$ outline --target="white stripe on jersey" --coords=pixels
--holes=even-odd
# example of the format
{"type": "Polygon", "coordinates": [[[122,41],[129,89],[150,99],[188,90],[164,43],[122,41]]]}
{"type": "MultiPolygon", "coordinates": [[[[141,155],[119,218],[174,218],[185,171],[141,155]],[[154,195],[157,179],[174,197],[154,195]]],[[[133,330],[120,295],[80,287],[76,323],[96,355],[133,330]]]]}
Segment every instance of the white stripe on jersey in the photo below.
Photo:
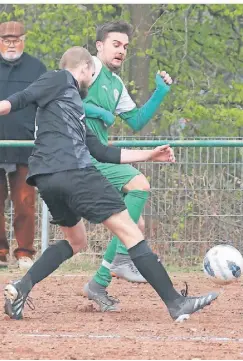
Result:
{"type": "Polygon", "coordinates": [[[100,73],[100,72],[102,68],[102,63],[96,56],[92,56],[94,62],[95,68],[95,72],[92,78],[92,84],[94,83],[100,73]]]}
{"type": "Polygon", "coordinates": [[[128,112],[132,110],[136,107],[136,105],[133,101],[128,92],[123,82],[122,81],[123,86],[121,95],[115,111],[115,113],[119,115],[119,114],[128,112]]]}

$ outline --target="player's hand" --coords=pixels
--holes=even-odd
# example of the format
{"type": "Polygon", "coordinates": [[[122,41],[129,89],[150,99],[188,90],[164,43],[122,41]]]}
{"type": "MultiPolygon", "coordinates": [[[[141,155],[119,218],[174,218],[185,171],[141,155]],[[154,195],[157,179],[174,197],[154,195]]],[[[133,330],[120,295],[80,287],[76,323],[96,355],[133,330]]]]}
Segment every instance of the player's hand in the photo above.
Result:
{"type": "Polygon", "coordinates": [[[169,85],[171,85],[173,83],[172,79],[169,74],[165,71],[158,71],[158,73],[166,84],[169,85]]]}
{"type": "Polygon", "coordinates": [[[158,71],[156,75],[156,85],[157,89],[162,89],[160,90],[167,91],[167,93],[170,89],[170,85],[173,83],[172,79],[169,74],[164,71],[158,71]]]}
{"type": "Polygon", "coordinates": [[[104,123],[107,127],[109,127],[113,125],[115,121],[115,116],[111,112],[104,109],[103,110],[103,111],[101,115],[101,117],[104,123]]]}
{"type": "Polygon", "coordinates": [[[11,103],[9,101],[5,100],[1,101],[0,102],[0,115],[5,115],[9,113],[11,109],[11,103]]]}
{"type": "Polygon", "coordinates": [[[151,160],[155,162],[166,162],[175,163],[175,158],[174,153],[172,148],[170,148],[170,145],[162,145],[164,146],[159,146],[157,147],[152,151],[151,160]]]}

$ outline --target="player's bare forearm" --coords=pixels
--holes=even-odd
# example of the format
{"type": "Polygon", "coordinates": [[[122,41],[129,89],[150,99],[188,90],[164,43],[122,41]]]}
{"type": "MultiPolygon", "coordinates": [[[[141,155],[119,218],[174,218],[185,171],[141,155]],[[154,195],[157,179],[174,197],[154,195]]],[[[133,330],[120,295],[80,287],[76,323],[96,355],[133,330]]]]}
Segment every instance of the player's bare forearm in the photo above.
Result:
{"type": "Polygon", "coordinates": [[[152,150],[135,150],[121,149],[121,158],[120,163],[126,163],[141,162],[150,160],[152,155],[152,150]]]}
{"type": "Polygon", "coordinates": [[[174,163],[175,159],[173,150],[168,143],[168,145],[159,146],[152,150],[135,150],[121,149],[113,146],[109,146],[103,145],[94,133],[87,127],[86,130],[86,144],[92,156],[101,162],[121,164],[127,163],[142,162],[146,161],[163,162],[169,162],[174,163]]]}
{"type": "Polygon", "coordinates": [[[165,145],[163,146],[159,146],[152,150],[132,150],[122,149],[121,152],[121,158],[120,163],[130,163],[147,161],[164,162],[169,162],[174,163],[175,161],[174,153],[172,149],[171,149],[169,145],[165,145]]]}

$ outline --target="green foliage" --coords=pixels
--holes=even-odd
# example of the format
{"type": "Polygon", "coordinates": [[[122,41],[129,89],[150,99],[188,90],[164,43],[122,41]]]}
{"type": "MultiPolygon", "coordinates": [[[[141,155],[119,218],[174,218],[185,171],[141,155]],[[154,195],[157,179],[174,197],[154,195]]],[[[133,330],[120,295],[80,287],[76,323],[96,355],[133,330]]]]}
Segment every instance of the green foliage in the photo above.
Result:
{"type": "Polygon", "coordinates": [[[40,5],[33,4],[29,5],[14,5],[10,13],[0,12],[0,22],[15,19],[23,21],[27,30],[26,47],[26,51],[35,56],[39,57],[46,65],[50,69],[58,68],[58,61],[65,50],[70,47],[76,45],[88,45],[94,43],[95,37],[96,26],[101,23],[111,20],[116,9],[111,5],[94,5],[90,7],[81,5],[42,4],[40,5]]]}
{"type": "MultiPolygon", "coordinates": [[[[241,44],[243,33],[241,24],[243,17],[243,5],[168,5],[166,10],[157,21],[153,29],[156,34],[153,38],[153,51],[147,50],[153,59],[152,67],[158,66],[168,71],[176,81],[172,92],[166,101],[166,110],[161,110],[162,121],[168,123],[174,122],[174,115],[182,117],[190,118],[193,123],[197,125],[198,133],[193,135],[214,136],[243,136],[240,131],[243,126],[242,112],[241,108],[243,96],[243,77],[242,68],[243,54],[241,44]]],[[[151,80],[151,90],[154,84],[151,80]]]]}
{"type": "MultiPolygon", "coordinates": [[[[54,4],[29,4],[27,5],[0,5],[0,21],[15,19],[21,20],[25,23],[27,30],[26,51],[41,59],[50,70],[58,67],[58,62],[63,52],[69,47],[75,45],[86,45],[91,52],[95,53],[95,31],[98,24],[114,19],[124,19],[132,22],[137,30],[131,43],[134,50],[128,54],[128,59],[125,64],[122,75],[130,88],[131,94],[135,101],[139,92],[137,86],[138,81],[129,70],[130,56],[136,57],[138,69],[146,57],[150,59],[150,64],[146,74],[143,72],[138,76],[149,77],[149,89],[144,89],[145,94],[154,90],[155,84],[154,78],[158,69],[165,70],[170,73],[174,80],[174,84],[170,93],[166,98],[161,107],[159,112],[152,122],[151,134],[169,135],[170,125],[176,123],[181,118],[189,118],[197,131],[196,136],[243,136],[243,116],[242,112],[243,86],[243,73],[242,69],[243,55],[242,45],[243,31],[243,5],[239,4],[198,5],[194,4],[158,4],[148,5],[139,19],[133,19],[131,9],[141,5],[116,5],[102,4],[86,5],[74,4],[70,5],[54,4]],[[152,45],[147,47],[138,46],[138,37],[145,22],[147,27],[148,34],[142,33],[152,38],[152,45]],[[146,20],[149,14],[151,20],[146,20]]],[[[119,133],[121,125],[119,121],[112,131],[119,133]]]]}

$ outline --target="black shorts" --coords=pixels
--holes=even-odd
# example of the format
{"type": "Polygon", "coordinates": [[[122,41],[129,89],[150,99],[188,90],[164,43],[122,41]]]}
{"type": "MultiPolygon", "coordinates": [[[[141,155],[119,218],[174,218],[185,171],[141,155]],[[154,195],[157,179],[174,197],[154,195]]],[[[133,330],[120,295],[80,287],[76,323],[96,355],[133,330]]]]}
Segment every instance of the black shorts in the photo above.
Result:
{"type": "Polygon", "coordinates": [[[126,209],[125,204],[119,192],[112,185],[94,166],[86,168],[65,171],[49,174],[43,174],[35,176],[36,185],[42,198],[48,207],[53,219],[51,223],[69,227],[76,225],[82,217],[92,223],[101,223],[112,215],[120,212],[126,209]]]}

